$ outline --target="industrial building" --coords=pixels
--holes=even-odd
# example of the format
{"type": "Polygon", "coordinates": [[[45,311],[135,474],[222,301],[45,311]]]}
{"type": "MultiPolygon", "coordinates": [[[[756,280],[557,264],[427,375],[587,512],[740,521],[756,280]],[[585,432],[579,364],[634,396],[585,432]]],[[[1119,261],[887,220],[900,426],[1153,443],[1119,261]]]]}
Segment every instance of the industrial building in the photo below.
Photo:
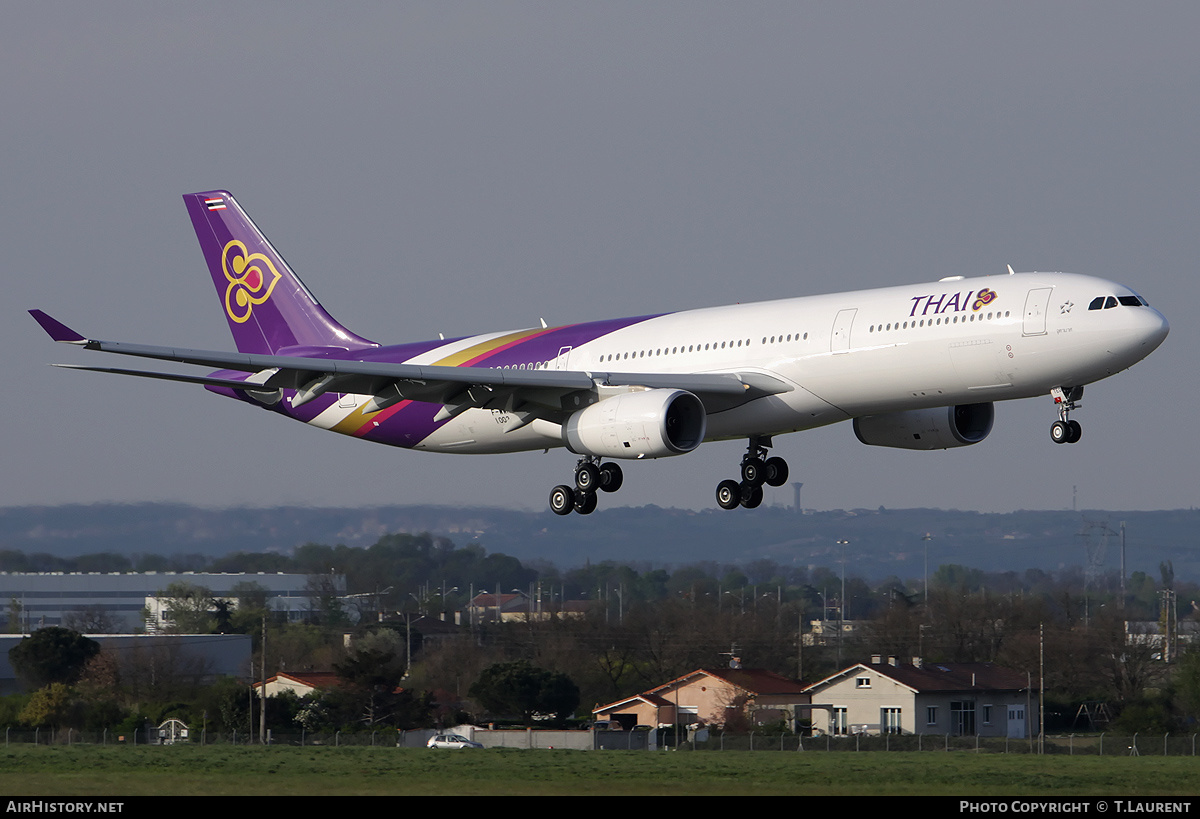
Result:
{"type": "MultiPolygon", "coordinates": [[[[142,613],[149,605],[152,623],[162,619],[152,601],[171,584],[182,583],[208,588],[215,597],[227,597],[238,584],[255,583],[269,592],[268,606],[274,611],[286,613],[289,620],[301,620],[317,606],[308,575],[277,573],[202,573],[198,572],[92,573],[18,573],[0,572],[0,605],[9,633],[28,633],[40,627],[66,625],[71,614],[78,618],[103,614],[109,632],[130,632],[146,628],[142,613]]],[[[344,577],[334,577],[335,588],[344,592],[344,577]]]]}

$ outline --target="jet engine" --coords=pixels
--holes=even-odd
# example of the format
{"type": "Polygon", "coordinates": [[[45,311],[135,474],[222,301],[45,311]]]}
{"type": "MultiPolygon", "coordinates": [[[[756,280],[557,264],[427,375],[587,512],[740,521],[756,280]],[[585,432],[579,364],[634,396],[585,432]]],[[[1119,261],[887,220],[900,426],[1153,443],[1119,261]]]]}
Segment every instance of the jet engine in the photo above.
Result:
{"type": "Polygon", "coordinates": [[[655,458],[685,454],[695,449],[703,441],[706,430],[706,413],[700,398],[684,390],[652,389],[612,396],[573,414],[563,425],[563,440],[568,449],[577,454],[619,459],[655,458]]]}
{"type": "Polygon", "coordinates": [[[945,449],[975,444],[985,439],[992,429],[994,418],[994,406],[991,402],[907,411],[854,418],[853,427],[856,435],[863,444],[919,450],[945,449]]]}

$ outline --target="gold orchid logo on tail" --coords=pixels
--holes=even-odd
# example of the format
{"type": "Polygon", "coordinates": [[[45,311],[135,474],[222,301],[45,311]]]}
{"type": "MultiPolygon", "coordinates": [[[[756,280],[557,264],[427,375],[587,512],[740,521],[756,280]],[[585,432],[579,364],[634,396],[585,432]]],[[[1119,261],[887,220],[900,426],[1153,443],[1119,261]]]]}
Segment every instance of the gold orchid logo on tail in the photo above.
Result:
{"type": "Polygon", "coordinates": [[[260,253],[248,254],[244,242],[232,240],[224,246],[222,253],[222,270],[229,283],[225,296],[225,308],[230,319],[238,323],[244,323],[250,318],[254,306],[264,303],[270,296],[281,276],[269,258],[260,253]]]}

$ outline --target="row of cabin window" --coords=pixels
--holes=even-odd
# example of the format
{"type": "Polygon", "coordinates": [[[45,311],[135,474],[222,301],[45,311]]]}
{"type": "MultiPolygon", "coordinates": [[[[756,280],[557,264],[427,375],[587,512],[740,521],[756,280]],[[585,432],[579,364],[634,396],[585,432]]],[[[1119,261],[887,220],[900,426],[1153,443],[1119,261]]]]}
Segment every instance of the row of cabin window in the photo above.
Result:
{"type": "MultiPolygon", "coordinates": [[[[702,348],[699,344],[690,345],[686,348],[678,347],[610,354],[601,357],[601,362],[608,362],[616,360],[627,360],[631,358],[643,358],[648,355],[652,357],[664,355],[669,355],[740,347],[752,345],[750,339],[719,342],[705,343],[702,348]]],[[[808,338],[808,334],[797,333],[777,336],[763,337],[762,344],[774,343],[791,342],[793,338],[797,341],[808,338]]]]}
{"type": "MultiPolygon", "coordinates": [[[[882,325],[870,325],[869,332],[881,332],[896,329],[908,329],[920,327],[939,325],[943,324],[942,316],[936,319],[925,319],[908,321],[901,323],[882,325]]],[[[970,314],[970,321],[982,321],[1010,317],[1010,311],[987,313],[986,317],[982,314],[970,314]]],[[[952,322],[948,316],[945,320],[944,324],[959,323],[959,316],[955,315],[952,322]]],[[[966,323],[969,319],[963,316],[962,323],[966,323]]]]}

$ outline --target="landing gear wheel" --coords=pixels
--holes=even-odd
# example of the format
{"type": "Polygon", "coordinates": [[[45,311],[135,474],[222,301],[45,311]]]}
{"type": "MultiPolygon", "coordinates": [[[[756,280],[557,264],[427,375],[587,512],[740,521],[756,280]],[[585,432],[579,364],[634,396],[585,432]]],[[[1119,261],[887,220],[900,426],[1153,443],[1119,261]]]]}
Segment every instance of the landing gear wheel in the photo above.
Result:
{"type": "Polygon", "coordinates": [[[580,493],[594,493],[596,489],[601,483],[601,473],[599,468],[593,463],[587,462],[579,465],[575,473],[575,484],[580,493]]]}
{"type": "Polygon", "coordinates": [[[722,509],[730,510],[738,507],[741,503],[742,495],[740,486],[736,481],[730,480],[726,480],[719,483],[716,492],[716,496],[718,504],[722,509]]]}
{"type": "Polygon", "coordinates": [[[569,486],[563,485],[555,486],[550,495],[549,502],[551,510],[558,515],[569,515],[575,506],[575,493],[569,486]]]}
{"type": "Polygon", "coordinates": [[[1079,407],[1079,401],[1082,397],[1084,388],[1080,385],[1071,387],[1057,387],[1049,391],[1058,408],[1059,420],[1053,423],[1051,427],[1051,438],[1056,444],[1078,442],[1082,434],[1081,426],[1077,421],[1071,420],[1069,416],[1071,412],[1079,407]]]}
{"type": "Polygon", "coordinates": [[[774,487],[782,486],[787,482],[789,475],[788,465],[784,459],[779,457],[767,457],[771,441],[770,436],[752,435],[740,465],[741,483],[732,480],[722,481],[717,487],[717,500],[722,509],[732,509],[739,505],[746,508],[756,508],[764,501],[763,485],[767,484],[774,487]]]}
{"type": "Polygon", "coordinates": [[[767,471],[764,462],[758,458],[747,458],[742,462],[741,469],[742,478],[744,483],[757,486],[761,486],[767,476],[767,471]]]}
{"type": "Polygon", "coordinates": [[[1057,444],[1067,443],[1070,438],[1070,427],[1068,422],[1059,420],[1052,424],[1050,433],[1052,441],[1057,444]]]}
{"type": "Polygon", "coordinates": [[[619,465],[612,463],[604,463],[599,470],[600,476],[599,481],[599,485],[602,490],[608,492],[616,492],[621,486],[623,482],[623,473],[619,465]]]}
{"type": "Polygon", "coordinates": [[[739,486],[740,492],[740,503],[744,508],[751,509],[758,507],[762,502],[764,498],[764,491],[761,485],[744,483],[739,486]]]}
{"type": "Polygon", "coordinates": [[[787,463],[783,458],[777,457],[771,457],[765,463],[765,482],[772,487],[777,487],[782,486],[787,482],[789,475],[789,469],[787,463]]]}
{"type": "Polygon", "coordinates": [[[595,492],[591,491],[582,491],[575,493],[574,504],[574,510],[581,515],[586,515],[591,513],[597,508],[597,497],[595,492]]]}

